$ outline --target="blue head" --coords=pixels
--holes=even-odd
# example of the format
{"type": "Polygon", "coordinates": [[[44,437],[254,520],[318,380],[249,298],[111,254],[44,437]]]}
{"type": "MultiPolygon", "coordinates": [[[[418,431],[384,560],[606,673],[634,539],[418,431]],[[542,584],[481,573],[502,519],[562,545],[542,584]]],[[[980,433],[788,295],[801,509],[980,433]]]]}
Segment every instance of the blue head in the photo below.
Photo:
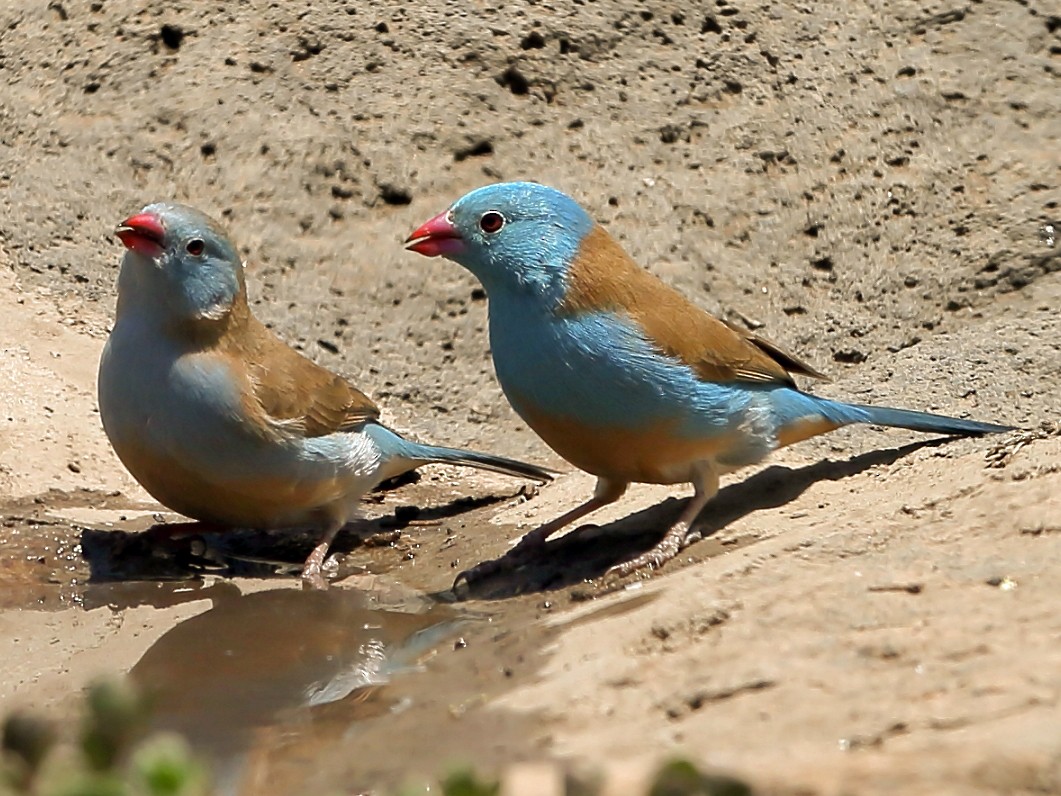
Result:
{"type": "Polygon", "coordinates": [[[117,226],[116,233],[128,250],[123,261],[119,281],[119,310],[134,306],[158,316],[160,322],[216,322],[226,317],[245,290],[242,263],[235,247],[217,223],[194,208],[172,203],[153,203],[117,226]]]}
{"type": "Polygon", "coordinates": [[[563,295],[565,275],[584,238],[594,225],[592,219],[573,199],[558,190],[535,183],[514,182],[489,185],[466,194],[443,213],[422,225],[407,239],[407,248],[427,256],[443,256],[462,265],[476,275],[490,295],[502,291],[534,292],[557,300],[563,295]]]}

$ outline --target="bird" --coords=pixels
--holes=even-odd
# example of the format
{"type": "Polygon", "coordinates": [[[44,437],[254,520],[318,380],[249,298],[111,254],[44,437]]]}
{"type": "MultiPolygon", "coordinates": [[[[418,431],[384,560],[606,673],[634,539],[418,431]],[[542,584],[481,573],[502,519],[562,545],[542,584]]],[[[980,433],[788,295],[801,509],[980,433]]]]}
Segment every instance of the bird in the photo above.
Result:
{"type": "Polygon", "coordinates": [[[119,270],[115,321],[103,350],[98,373],[98,402],[103,428],[119,459],[145,490],[166,507],[204,523],[225,527],[308,529],[319,533],[319,540],[302,567],[302,576],[320,586],[321,568],[334,537],[356,514],[361,497],[381,482],[428,463],[463,465],[545,483],[551,472],[533,465],[480,452],[422,444],[406,438],[381,423],[379,406],[347,380],[308,359],[279,338],[252,314],[248,305],[244,267],[234,244],[219,223],[193,207],[158,201],[120,223],[114,232],[126,248],[119,270]]]}
{"type": "Polygon", "coordinates": [[[855,423],[873,424],[951,435],[977,435],[1009,431],[1011,427],[908,410],[846,403],[813,395],[798,388],[794,376],[824,378],[822,373],[773,342],[719,320],[635,262],[616,240],[571,197],[556,189],[533,182],[496,183],[471,191],[407,236],[406,249],[428,257],[444,257],[466,268],[479,280],[487,296],[489,341],[497,380],[513,409],[559,457],[597,478],[592,498],[526,534],[507,554],[459,573],[453,588],[517,566],[541,554],[547,537],[620,498],[631,483],[692,484],[693,496],[653,548],[608,570],[623,577],[645,567],[658,568],[699,537],[693,523],[718,490],[720,476],[759,462],[776,449],[855,423]]]}

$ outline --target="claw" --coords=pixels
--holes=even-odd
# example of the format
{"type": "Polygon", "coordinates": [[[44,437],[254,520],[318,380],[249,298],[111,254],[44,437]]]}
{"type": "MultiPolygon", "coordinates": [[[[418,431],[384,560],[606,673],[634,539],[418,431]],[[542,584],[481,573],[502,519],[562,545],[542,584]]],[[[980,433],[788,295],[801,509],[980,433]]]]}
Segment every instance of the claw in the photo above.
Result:
{"type": "Polygon", "coordinates": [[[606,572],[606,576],[624,577],[646,567],[656,569],[675,556],[677,552],[667,554],[661,551],[652,550],[633,559],[610,567],[606,572]]]}
{"type": "Polygon", "coordinates": [[[322,567],[315,562],[307,561],[301,573],[301,577],[303,588],[315,590],[328,590],[328,584],[322,573],[322,567]]]}
{"type": "Polygon", "coordinates": [[[454,580],[451,588],[455,593],[462,582],[470,587],[473,582],[504,571],[514,569],[519,562],[511,559],[511,553],[495,559],[485,561],[459,573],[454,580]]]}
{"type": "Polygon", "coordinates": [[[495,564],[499,559],[483,562],[466,570],[461,571],[455,578],[451,587],[452,592],[456,592],[461,584],[463,583],[470,587],[474,581],[481,579],[497,571],[500,571],[501,567],[487,567],[486,564],[495,564]]]}
{"type": "Polygon", "coordinates": [[[703,539],[703,533],[699,531],[690,531],[683,540],[680,548],[683,549],[703,539]]]}
{"type": "Polygon", "coordinates": [[[636,571],[646,567],[657,569],[670,560],[677,556],[681,550],[702,538],[702,533],[685,529],[684,525],[680,523],[668,531],[655,547],[631,560],[617,564],[607,570],[606,576],[626,577],[636,571]]]}

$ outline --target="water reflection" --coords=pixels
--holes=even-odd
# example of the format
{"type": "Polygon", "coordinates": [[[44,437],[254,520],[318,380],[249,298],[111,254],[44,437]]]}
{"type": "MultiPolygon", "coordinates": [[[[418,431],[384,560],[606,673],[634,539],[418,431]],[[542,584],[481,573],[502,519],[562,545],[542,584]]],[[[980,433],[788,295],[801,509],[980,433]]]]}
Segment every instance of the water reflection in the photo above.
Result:
{"type": "Polygon", "coordinates": [[[396,702],[380,689],[396,673],[416,666],[416,661],[456,627],[458,620],[448,608],[411,599],[385,608],[361,590],[334,588],[324,592],[286,588],[243,594],[230,587],[212,593],[213,607],[175,626],[147,650],[129,674],[154,697],[155,728],[179,731],[212,762],[220,793],[255,792],[277,762],[269,755],[277,746],[289,746],[314,735],[312,725],[323,706],[343,700],[343,712],[352,726],[371,715],[394,709],[396,702]]]}

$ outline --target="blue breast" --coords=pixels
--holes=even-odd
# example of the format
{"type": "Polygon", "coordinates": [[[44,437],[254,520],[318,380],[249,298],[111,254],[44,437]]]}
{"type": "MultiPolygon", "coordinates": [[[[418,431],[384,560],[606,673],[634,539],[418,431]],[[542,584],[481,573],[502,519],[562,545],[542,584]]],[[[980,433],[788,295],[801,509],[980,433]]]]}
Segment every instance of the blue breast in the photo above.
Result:
{"type": "Polygon", "coordinates": [[[498,380],[514,408],[525,418],[527,412],[539,412],[575,420],[590,427],[645,427],[671,422],[678,433],[694,436],[714,436],[731,430],[740,424],[755,393],[742,386],[703,383],[690,368],[657,352],[630,320],[612,313],[586,313],[573,316],[558,315],[533,296],[506,291],[491,297],[490,334],[498,380]]]}

